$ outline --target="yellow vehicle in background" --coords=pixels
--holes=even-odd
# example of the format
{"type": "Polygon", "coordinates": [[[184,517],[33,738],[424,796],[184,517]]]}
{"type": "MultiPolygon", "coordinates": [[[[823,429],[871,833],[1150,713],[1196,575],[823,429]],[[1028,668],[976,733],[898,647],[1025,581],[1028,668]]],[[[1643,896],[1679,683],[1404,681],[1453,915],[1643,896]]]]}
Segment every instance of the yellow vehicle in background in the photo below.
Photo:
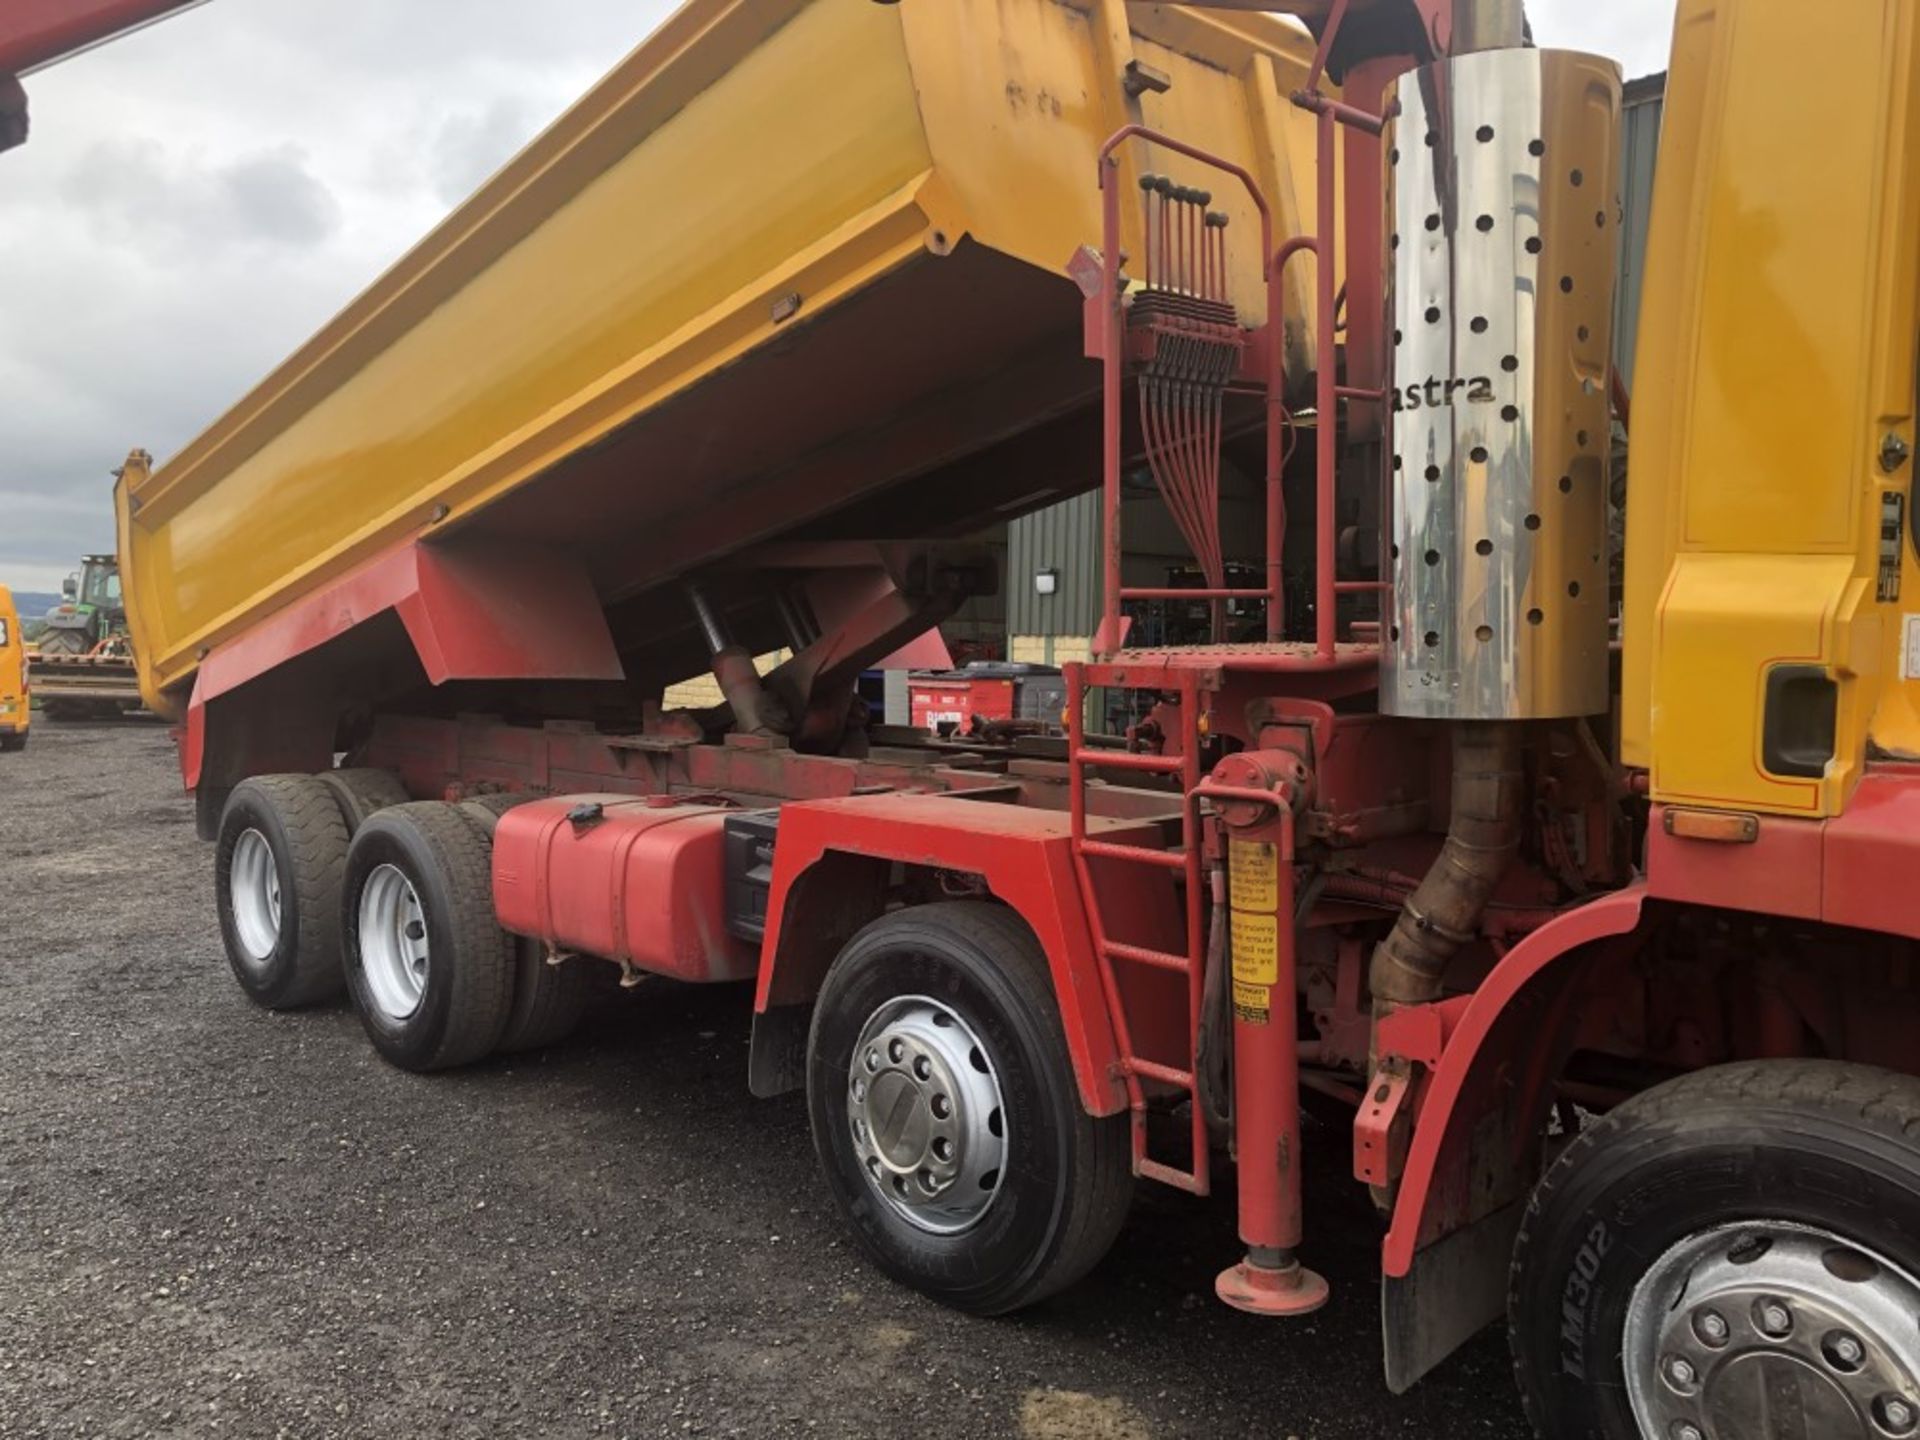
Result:
{"type": "Polygon", "coordinates": [[[30,705],[27,661],[16,607],[9,589],[0,585],[0,751],[15,751],[23,749],[27,742],[30,719],[30,705]]]}

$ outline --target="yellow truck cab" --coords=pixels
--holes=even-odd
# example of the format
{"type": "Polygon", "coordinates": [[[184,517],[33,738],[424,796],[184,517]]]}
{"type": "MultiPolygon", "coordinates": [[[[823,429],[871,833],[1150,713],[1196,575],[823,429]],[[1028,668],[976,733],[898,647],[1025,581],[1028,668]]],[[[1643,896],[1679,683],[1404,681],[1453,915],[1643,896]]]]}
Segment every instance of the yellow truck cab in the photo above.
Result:
{"type": "Polygon", "coordinates": [[[28,666],[17,612],[10,590],[0,585],[0,751],[16,751],[24,748],[28,739],[29,713],[28,666]]]}

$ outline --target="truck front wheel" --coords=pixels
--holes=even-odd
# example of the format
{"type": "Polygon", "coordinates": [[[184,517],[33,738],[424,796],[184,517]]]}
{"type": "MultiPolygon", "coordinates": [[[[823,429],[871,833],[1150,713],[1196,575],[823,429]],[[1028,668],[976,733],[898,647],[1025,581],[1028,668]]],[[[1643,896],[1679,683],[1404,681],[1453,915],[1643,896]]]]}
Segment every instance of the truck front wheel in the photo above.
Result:
{"type": "Polygon", "coordinates": [[[1863,1066],[1813,1061],[1769,1061],[1716,1067],[1664,1084],[1621,1105],[1584,1131],[1539,1184],[1517,1241],[1510,1298],[1511,1340],[1523,1397],[1538,1433],[1561,1440],[1684,1440],[1793,1433],[1831,1440],[1896,1440],[1920,1434],[1920,1080],[1863,1066]]]}
{"type": "Polygon", "coordinates": [[[818,997],[809,1040],[808,1095],[815,1147],[834,1198],[865,1249],[887,1274],[945,1303],[976,1313],[1004,1313],[1038,1301],[1081,1278],[1108,1250],[1126,1215],[1131,1186],[1127,1116],[1088,1116],[1080,1102],[1044,955],[1028,929],[1011,911],[986,902],[954,902],[904,909],[866,926],[835,959],[818,997]]]}
{"type": "Polygon", "coordinates": [[[335,996],[341,988],[339,905],[347,848],[346,830],[333,799],[319,781],[309,776],[292,774],[251,777],[234,788],[223,810],[216,845],[216,902],[224,943],[235,978],[252,1001],[271,1010],[296,1008],[335,996]]]}
{"type": "Polygon", "coordinates": [[[428,1071],[466,1064],[492,1051],[508,1021],[513,979],[510,940],[495,921],[491,895],[491,869],[486,841],[455,806],[439,802],[416,802],[380,809],[366,818],[355,834],[348,855],[342,908],[347,986],[370,1039],[382,1056],[405,1070],[428,1071]]]}

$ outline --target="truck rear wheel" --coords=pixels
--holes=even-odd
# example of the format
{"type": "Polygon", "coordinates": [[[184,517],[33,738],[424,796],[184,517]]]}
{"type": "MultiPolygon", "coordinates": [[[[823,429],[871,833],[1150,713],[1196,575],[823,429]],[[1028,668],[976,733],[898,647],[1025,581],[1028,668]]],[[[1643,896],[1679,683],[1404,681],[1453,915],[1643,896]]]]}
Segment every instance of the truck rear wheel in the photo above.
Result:
{"type": "Polygon", "coordinates": [[[584,1017],[593,995],[593,976],[586,967],[605,963],[581,957],[570,958],[557,965],[548,964],[542,946],[534,940],[516,938],[513,944],[514,962],[513,998],[507,1023],[496,1048],[503,1053],[518,1053],[557,1044],[572,1034],[584,1017]]]}
{"type": "MultiPolygon", "coordinates": [[[[513,958],[513,997],[506,1025],[495,1048],[502,1053],[519,1053],[559,1043],[576,1029],[591,1001],[593,978],[587,967],[595,962],[575,958],[559,965],[548,965],[542,945],[531,939],[510,936],[513,958]]],[[[499,819],[508,810],[526,801],[523,795],[498,793],[467,798],[455,807],[490,847],[499,819]]]]}
{"type": "Polygon", "coordinates": [[[815,1147],[834,1198],[866,1250],[886,1273],[944,1303],[978,1314],[1004,1313],[1038,1301],[1078,1280],[1106,1253],[1124,1220],[1131,1193],[1128,1117],[1090,1117],[1080,1101],[1045,958],[1031,933],[1014,913],[984,901],[917,906],[874,921],[853,938],[832,965],[817,1000],[809,1041],[808,1096],[815,1147]]]}
{"type": "Polygon", "coordinates": [[[466,1064],[489,1053],[499,1041],[508,1019],[513,979],[510,939],[494,920],[490,866],[485,840],[454,806],[439,802],[415,802],[376,811],[359,829],[349,850],[342,908],[348,989],[373,1045],[388,1061],[408,1070],[429,1071],[466,1064]]]}
{"type": "Polygon", "coordinates": [[[409,802],[410,797],[398,777],[389,771],[375,768],[351,767],[321,772],[317,777],[328,789],[339,806],[350,836],[373,814],[380,810],[409,802]]]}
{"type": "Polygon", "coordinates": [[[28,737],[28,732],[20,732],[0,737],[0,751],[11,752],[17,752],[26,748],[28,737]]]}
{"type": "Polygon", "coordinates": [[[1920,1080],[1863,1066],[1816,1061],[1771,1061],[1716,1067],[1654,1088],[1616,1108],[1575,1139],[1536,1190],[1516,1245],[1510,1300],[1511,1344],[1528,1414],[1541,1436],[1584,1440],[1697,1439],[1793,1432],[1830,1440],[1891,1440],[1920,1435],[1920,1080]]]}
{"type": "Polygon", "coordinates": [[[216,901],[225,949],[237,980],[252,1001],[270,1009],[292,1009],[332,997],[341,991],[340,900],[347,849],[347,832],[331,796],[314,778],[302,774],[249,777],[234,788],[223,810],[216,845],[216,901]]]}

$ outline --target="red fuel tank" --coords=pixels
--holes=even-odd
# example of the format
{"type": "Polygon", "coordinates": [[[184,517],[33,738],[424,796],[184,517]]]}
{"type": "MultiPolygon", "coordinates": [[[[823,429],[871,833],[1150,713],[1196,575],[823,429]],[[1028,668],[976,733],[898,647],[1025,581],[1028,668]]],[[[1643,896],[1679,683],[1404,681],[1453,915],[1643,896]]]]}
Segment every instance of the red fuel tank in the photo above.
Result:
{"type": "Polygon", "coordinates": [[[727,807],[615,794],[578,794],[533,801],[509,810],[499,819],[492,850],[494,904],[502,927],[560,948],[632,963],[640,969],[688,981],[726,981],[751,977],[757,969],[757,948],[729,934],[725,912],[724,827],[727,807]]]}

